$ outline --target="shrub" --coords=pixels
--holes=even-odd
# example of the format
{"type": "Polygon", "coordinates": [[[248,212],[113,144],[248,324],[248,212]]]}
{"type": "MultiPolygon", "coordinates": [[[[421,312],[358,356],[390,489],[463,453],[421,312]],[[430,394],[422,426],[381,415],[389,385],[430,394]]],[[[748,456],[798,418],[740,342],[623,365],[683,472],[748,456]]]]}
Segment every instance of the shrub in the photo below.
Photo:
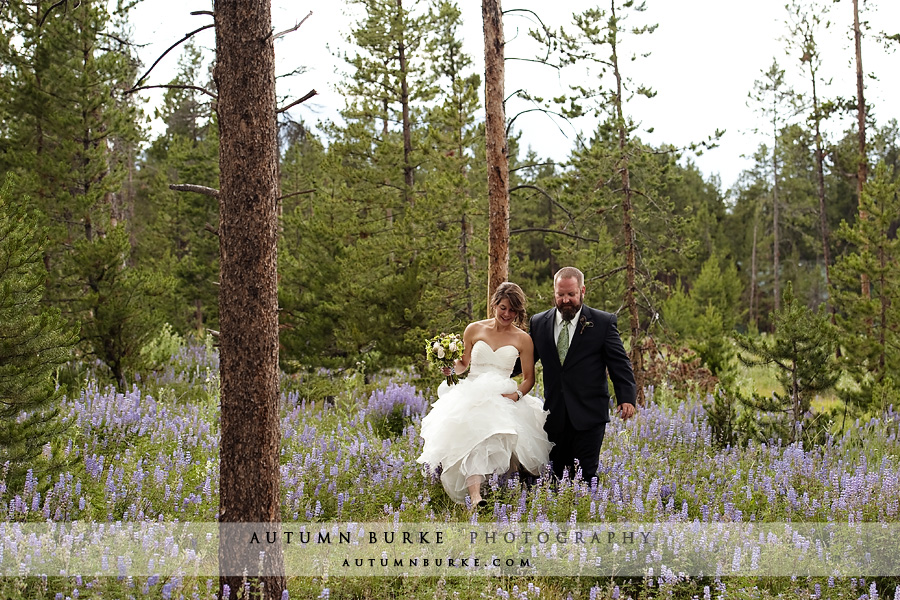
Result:
{"type": "Polygon", "coordinates": [[[412,423],[413,417],[420,416],[426,411],[427,401],[416,389],[413,385],[407,383],[401,384],[391,383],[384,389],[375,390],[369,397],[366,411],[376,432],[382,437],[397,437],[401,435],[406,426],[412,423]]]}

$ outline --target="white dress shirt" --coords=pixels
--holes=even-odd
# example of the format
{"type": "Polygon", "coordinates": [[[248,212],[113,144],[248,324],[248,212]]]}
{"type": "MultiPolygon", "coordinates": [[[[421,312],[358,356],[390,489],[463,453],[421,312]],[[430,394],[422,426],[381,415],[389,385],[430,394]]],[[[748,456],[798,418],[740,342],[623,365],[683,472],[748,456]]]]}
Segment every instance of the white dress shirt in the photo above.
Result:
{"type": "MultiPolygon", "coordinates": [[[[568,332],[569,336],[570,347],[575,334],[576,327],[575,327],[578,322],[582,310],[580,307],[569,324],[568,332]]],[[[559,335],[563,328],[563,320],[562,315],[559,309],[556,309],[556,316],[554,330],[554,342],[558,341],[559,335]]]]}

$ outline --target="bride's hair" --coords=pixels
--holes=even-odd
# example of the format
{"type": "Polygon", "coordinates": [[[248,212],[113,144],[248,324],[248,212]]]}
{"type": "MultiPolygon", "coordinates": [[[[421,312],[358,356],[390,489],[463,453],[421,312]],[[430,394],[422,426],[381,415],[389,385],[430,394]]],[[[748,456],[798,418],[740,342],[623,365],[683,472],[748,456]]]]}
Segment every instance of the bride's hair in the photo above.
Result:
{"type": "Polygon", "coordinates": [[[491,314],[494,315],[494,308],[503,300],[507,301],[511,309],[516,312],[515,324],[520,327],[524,327],[527,319],[526,304],[526,298],[524,292],[517,284],[510,282],[504,282],[497,287],[491,299],[491,314]]]}

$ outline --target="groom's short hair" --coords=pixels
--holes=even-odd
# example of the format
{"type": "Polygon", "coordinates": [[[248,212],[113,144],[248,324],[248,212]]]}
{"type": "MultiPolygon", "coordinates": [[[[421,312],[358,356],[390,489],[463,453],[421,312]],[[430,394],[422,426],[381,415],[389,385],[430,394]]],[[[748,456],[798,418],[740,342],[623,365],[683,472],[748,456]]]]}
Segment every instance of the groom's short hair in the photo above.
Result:
{"type": "Polygon", "coordinates": [[[577,280],[579,287],[584,286],[584,274],[578,269],[574,267],[564,267],[559,269],[553,279],[554,287],[558,280],[565,278],[574,278],[577,280]]]}

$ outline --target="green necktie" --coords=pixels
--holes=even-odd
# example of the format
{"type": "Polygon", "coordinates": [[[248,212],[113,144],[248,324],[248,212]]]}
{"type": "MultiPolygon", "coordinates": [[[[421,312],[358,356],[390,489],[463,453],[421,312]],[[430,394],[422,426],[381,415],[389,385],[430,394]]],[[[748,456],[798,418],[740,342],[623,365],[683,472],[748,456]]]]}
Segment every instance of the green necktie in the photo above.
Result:
{"type": "Polygon", "coordinates": [[[570,321],[564,320],[562,329],[561,330],[557,342],[557,346],[560,363],[564,363],[565,358],[570,345],[568,329],[570,321]]]}

